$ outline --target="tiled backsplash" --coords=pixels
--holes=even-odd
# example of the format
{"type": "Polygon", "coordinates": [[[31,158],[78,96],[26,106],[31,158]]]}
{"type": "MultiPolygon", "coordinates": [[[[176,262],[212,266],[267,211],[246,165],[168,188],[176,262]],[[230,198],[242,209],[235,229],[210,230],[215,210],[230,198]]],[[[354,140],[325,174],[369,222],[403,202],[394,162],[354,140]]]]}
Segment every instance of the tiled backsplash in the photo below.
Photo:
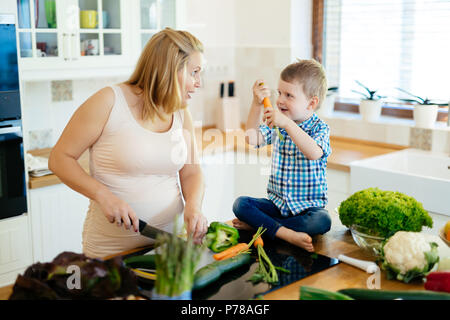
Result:
{"type": "Polygon", "coordinates": [[[118,83],[125,80],[124,78],[98,78],[94,79],[86,79],[62,81],[47,81],[25,82],[23,86],[22,95],[22,106],[24,137],[24,146],[25,150],[29,150],[45,148],[53,146],[59,138],[64,128],[75,111],[84,101],[97,91],[102,88],[109,85],[118,83]]]}
{"type": "Polygon", "coordinates": [[[259,79],[264,79],[269,87],[275,92],[277,88],[280,74],[284,67],[293,62],[291,55],[294,48],[288,47],[236,47],[236,60],[237,94],[240,99],[241,121],[246,122],[252,99],[252,88],[255,81],[259,79]]]}
{"type": "Polygon", "coordinates": [[[73,100],[73,92],[72,81],[70,80],[64,80],[62,81],[51,81],[51,88],[52,102],[69,101],[73,100]]]}
{"type": "Polygon", "coordinates": [[[411,127],[410,130],[410,144],[409,142],[410,147],[429,151],[432,150],[432,140],[433,130],[431,129],[419,128],[411,127]]]}
{"type": "Polygon", "coordinates": [[[41,149],[45,148],[49,148],[53,146],[53,144],[52,129],[45,129],[43,130],[33,130],[29,131],[29,141],[28,150],[41,149]]]}
{"type": "Polygon", "coordinates": [[[240,104],[239,106],[241,123],[246,121],[252,98],[252,87],[254,82],[258,79],[264,79],[274,91],[276,88],[281,70],[290,63],[293,62],[291,56],[294,48],[288,47],[239,47],[226,46],[222,47],[205,47],[206,70],[203,76],[202,87],[193,97],[189,104],[194,120],[204,126],[215,125],[218,108],[220,104],[219,91],[221,82],[235,81],[235,95],[239,98],[240,104]]]}
{"type": "Polygon", "coordinates": [[[442,122],[437,122],[435,128],[431,129],[415,128],[413,120],[395,118],[382,116],[378,122],[367,122],[362,120],[360,115],[351,113],[341,112],[334,112],[332,116],[328,117],[323,117],[323,119],[330,127],[331,135],[365,140],[400,145],[425,150],[450,154],[450,129],[442,122]]]}

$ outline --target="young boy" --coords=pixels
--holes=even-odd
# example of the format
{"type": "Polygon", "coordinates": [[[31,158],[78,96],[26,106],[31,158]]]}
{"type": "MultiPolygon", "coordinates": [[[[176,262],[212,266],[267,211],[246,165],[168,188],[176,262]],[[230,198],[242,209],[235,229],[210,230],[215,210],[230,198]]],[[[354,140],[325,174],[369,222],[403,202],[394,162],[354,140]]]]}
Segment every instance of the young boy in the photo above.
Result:
{"type": "Polygon", "coordinates": [[[314,251],[311,236],[326,233],[331,228],[331,220],[328,213],[324,208],[327,203],[327,193],[326,174],[327,158],[331,152],[329,141],[329,127],[314,112],[321,104],[325,98],[327,90],[327,82],[324,70],[320,64],[313,60],[300,60],[285,68],[281,73],[278,85],[278,96],[275,108],[263,108],[263,98],[270,96],[270,91],[261,79],[256,81],[253,87],[253,100],[246,125],[246,142],[257,147],[273,143],[271,172],[267,190],[269,199],[239,196],[233,204],[233,211],[237,219],[232,220],[235,228],[252,230],[261,226],[267,229],[265,233],[270,238],[278,237],[310,252],[314,251]],[[261,113],[267,125],[260,125],[261,113]],[[275,129],[284,137],[281,141],[275,129]]]}

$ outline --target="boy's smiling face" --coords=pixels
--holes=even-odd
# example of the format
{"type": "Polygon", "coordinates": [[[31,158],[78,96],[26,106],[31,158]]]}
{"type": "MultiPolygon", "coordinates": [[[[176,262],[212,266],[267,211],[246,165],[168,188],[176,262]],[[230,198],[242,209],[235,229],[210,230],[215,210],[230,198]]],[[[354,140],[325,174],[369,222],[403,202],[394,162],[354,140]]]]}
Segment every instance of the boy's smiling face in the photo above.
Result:
{"type": "Polygon", "coordinates": [[[284,115],[288,117],[295,122],[300,123],[309,118],[313,113],[318,101],[317,97],[309,98],[306,96],[303,90],[303,84],[298,83],[297,81],[289,82],[284,81],[281,79],[279,79],[278,88],[278,97],[276,103],[278,108],[284,115]]]}

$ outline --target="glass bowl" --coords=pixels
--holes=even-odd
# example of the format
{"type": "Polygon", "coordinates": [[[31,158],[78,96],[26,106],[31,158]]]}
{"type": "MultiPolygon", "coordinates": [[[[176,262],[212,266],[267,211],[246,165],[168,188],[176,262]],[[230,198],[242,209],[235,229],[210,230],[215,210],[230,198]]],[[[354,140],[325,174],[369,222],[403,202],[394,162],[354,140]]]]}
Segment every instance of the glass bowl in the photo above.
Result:
{"type": "Polygon", "coordinates": [[[450,247],[450,241],[447,240],[444,232],[444,228],[442,228],[439,233],[440,238],[450,247]]]}
{"type": "Polygon", "coordinates": [[[350,228],[353,239],[358,246],[365,251],[370,254],[378,257],[381,253],[382,244],[385,239],[386,238],[375,235],[371,235],[368,228],[353,224],[350,228]]]}

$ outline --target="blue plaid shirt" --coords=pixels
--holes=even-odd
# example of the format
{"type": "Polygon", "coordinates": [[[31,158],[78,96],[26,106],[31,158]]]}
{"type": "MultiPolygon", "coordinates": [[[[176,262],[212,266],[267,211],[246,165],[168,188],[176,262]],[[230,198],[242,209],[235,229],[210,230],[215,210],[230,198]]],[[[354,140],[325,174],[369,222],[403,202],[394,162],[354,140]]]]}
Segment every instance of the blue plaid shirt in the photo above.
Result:
{"type": "Polygon", "coordinates": [[[267,189],[269,198],[280,209],[281,215],[287,217],[291,215],[297,215],[308,208],[317,207],[324,207],[327,203],[327,191],[326,174],[327,158],[331,153],[331,149],[329,141],[329,136],[330,130],[328,125],[324,122],[314,113],[311,117],[298,125],[302,129],[310,136],[314,139],[318,146],[322,149],[323,153],[322,157],[317,160],[310,160],[306,158],[283,128],[279,128],[280,132],[284,137],[284,141],[280,141],[275,130],[270,128],[266,125],[261,125],[259,129],[266,141],[256,148],[273,143],[271,173],[267,189]]]}

